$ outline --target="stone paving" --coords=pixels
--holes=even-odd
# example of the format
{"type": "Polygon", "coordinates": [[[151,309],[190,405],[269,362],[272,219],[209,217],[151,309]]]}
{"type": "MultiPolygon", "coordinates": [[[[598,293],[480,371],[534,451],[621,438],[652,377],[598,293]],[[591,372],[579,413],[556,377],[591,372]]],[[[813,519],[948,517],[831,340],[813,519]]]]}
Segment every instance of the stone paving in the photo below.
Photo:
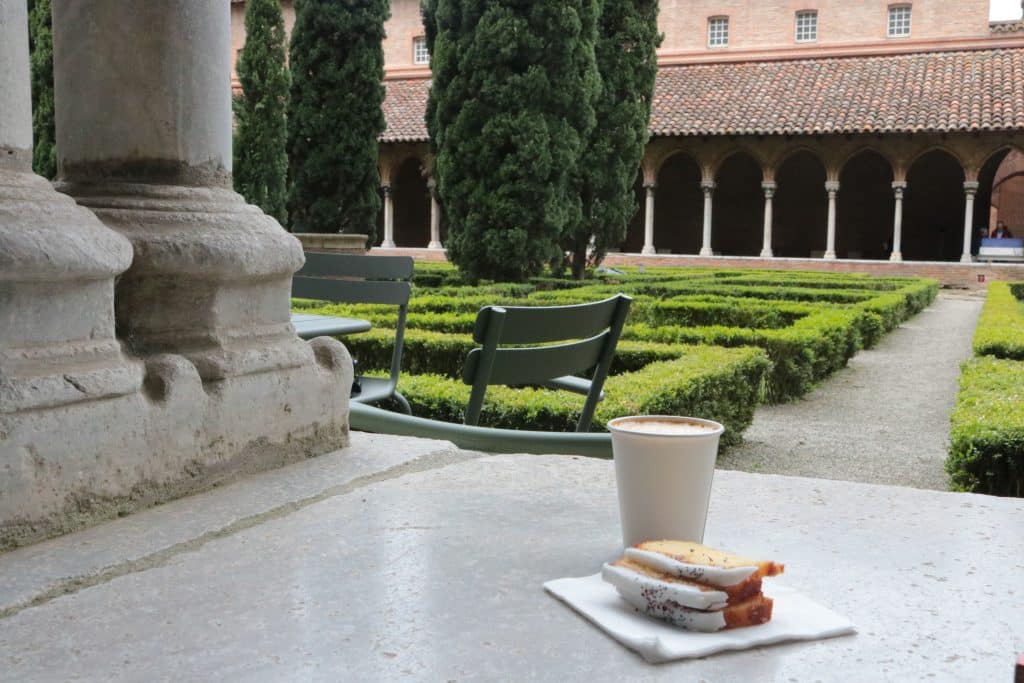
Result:
{"type": "Polygon", "coordinates": [[[948,480],[943,468],[948,441],[949,417],[955,401],[961,362],[971,357],[971,339],[984,300],[979,295],[956,292],[942,292],[933,305],[886,336],[875,348],[858,353],[845,369],[831,377],[803,399],[789,404],[759,407],[752,425],[745,434],[745,443],[719,456],[719,468],[946,490],[948,480]]]}

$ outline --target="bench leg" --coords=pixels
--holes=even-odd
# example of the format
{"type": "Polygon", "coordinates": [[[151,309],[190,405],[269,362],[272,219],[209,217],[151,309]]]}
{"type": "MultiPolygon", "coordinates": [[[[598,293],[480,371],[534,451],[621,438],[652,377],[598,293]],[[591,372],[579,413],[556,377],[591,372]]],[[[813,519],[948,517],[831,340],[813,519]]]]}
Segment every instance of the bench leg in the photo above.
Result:
{"type": "Polygon", "coordinates": [[[401,406],[404,413],[411,416],[411,408],[407,400],[403,395],[396,391],[393,395],[396,400],[398,401],[401,406]]]}

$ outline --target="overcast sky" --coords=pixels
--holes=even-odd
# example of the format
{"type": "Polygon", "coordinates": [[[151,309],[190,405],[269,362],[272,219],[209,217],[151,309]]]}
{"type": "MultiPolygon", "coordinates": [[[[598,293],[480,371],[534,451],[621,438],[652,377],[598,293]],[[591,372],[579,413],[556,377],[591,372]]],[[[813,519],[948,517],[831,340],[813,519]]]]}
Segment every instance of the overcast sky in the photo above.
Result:
{"type": "Polygon", "coordinates": [[[1015,19],[1021,18],[1021,0],[991,0],[990,19],[994,20],[1015,19]]]}

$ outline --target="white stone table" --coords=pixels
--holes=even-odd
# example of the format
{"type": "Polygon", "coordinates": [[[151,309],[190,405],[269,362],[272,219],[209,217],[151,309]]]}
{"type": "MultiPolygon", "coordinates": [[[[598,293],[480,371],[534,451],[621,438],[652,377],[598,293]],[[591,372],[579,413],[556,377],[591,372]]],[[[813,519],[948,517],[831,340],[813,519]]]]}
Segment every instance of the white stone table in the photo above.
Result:
{"type": "MultiPolygon", "coordinates": [[[[482,456],[452,451],[357,479],[331,488],[331,476],[342,476],[345,459],[262,475],[266,490],[315,466],[325,492],[233,524],[194,543],[176,541],[144,562],[134,561],[83,588],[9,611],[0,621],[0,680],[83,680],[485,680],[866,681],[885,680],[1012,681],[1016,654],[1024,651],[1024,501],[820,480],[719,471],[716,476],[706,542],[787,563],[783,581],[854,620],[859,634],[820,642],[789,644],[665,665],[650,666],[541,590],[546,579],[591,574],[620,549],[611,463],[560,456],[482,456]]],[[[30,570],[25,561],[70,562],[78,543],[71,537],[0,556],[0,572],[30,570]]],[[[153,534],[174,536],[166,529],[183,510],[205,509],[202,495],[150,511],[153,534]]],[[[252,504],[254,482],[204,494],[224,504],[252,504]]],[[[416,444],[401,439],[385,445],[393,466],[395,450],[416,444]]],[[[89,531],[90,545],[103,544],[103,527],[89,531]]]]}

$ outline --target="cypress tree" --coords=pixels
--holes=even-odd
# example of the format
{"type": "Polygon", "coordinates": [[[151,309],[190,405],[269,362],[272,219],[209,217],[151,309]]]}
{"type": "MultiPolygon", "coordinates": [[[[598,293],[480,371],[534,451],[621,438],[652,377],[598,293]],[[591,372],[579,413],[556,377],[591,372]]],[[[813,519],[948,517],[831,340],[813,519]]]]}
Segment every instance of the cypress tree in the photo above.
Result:
{"type": "Polygon", "coordinates": [[[378,159],[378,138],[386,127],[383,112],[383,53],[384,23],[389,15],[388,0],[296,0],[296,19],[290,46],[292,81],[288,136],[291,185],[288,207],[294,232],[331,232],[368,233],[372,243],[376,230],[376,218],[380,208],[378,159]]]}
{"type": "Polygon", "coordinates": [[[587,141],[579,168],[583,219],[567,232],[564,247],[570,256],[573,278],[582,279],[586,266],[600,264],[610,246],[616,246],[624,240],[629,222],[637,209],[633,186],[648,138],[650,112],[657,66],[656,49],[662,40],[657,30],[658,0],[605,0],[598,26],[596,53],[602,88],[595,104],[597,124],[587,141]],[[592,239],[594,247],[588,264],[587,250],[592,239]]]}
{"type": "Polygon", "coordinates": [[[580,153],[594,123],[593,101],[600,83],[593,54],[598,7],[597,0],[431,0],[423,8],[434,78],[426,118],[436,154],[435,174],[448,225],[448,256],[471,279],[522,280],[541,271],[559,252],[563,230],[581,220],[580,194],[574,180],[580,153]]]}
{"type": "Polygon", "coordinates": [[[54,107],[53,62],[51,0],[34,0],[29,7],[29,19],[31,78],[31,91],[33,118],[33,135],[34,139],[33,168],[36,173],[46,178],[53,179],[56,175],[57,158],[56,153],[54,107]]]}
{"type": "Polygon", "coordinates": [[[287,220],[286,204],[288,163],[286,151],[288,91],[290,80],[286,59],[286,36],[283,15],[279,0],[248,0],[245,15],[246,42],[237,61],[237,71],[243,92],[234,99],[234,109],[237,125],[235,134],[233,172],[235,189],[251,203],[256,204],[284,225],[287,220]]]}

